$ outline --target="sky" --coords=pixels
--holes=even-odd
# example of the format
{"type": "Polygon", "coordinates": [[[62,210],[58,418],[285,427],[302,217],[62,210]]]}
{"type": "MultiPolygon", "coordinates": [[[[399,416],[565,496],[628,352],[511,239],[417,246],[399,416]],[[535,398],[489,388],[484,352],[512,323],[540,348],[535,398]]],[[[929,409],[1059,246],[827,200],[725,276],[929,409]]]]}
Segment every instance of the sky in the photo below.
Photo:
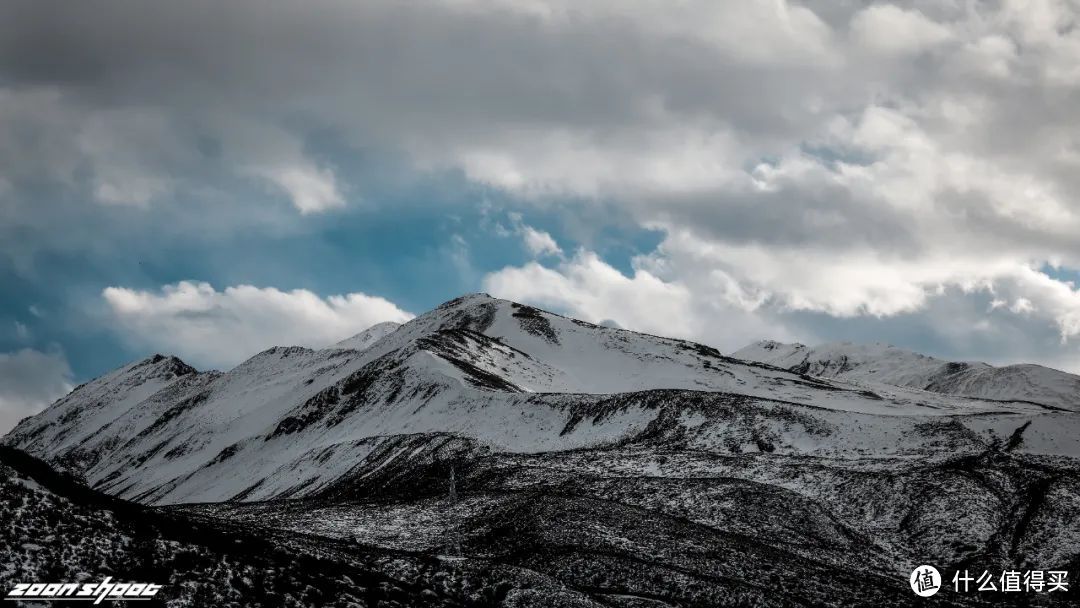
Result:
{"type": "Polygon", "coordinates": [[[404,321],[462,293],[483,291],[595,322],[700,341],[729,352],[755,340],[884,342],[951,359],[1039,363],[1080,373],[1080,5],[1074,0],[878,2],[847,0],[366,0],[186,2],[6,0],[0,10],[0,433],[85,380],[155,352],[175,354],[196,367],[226,369],[272,344],[325,346],[383,320],[404,321]]]}

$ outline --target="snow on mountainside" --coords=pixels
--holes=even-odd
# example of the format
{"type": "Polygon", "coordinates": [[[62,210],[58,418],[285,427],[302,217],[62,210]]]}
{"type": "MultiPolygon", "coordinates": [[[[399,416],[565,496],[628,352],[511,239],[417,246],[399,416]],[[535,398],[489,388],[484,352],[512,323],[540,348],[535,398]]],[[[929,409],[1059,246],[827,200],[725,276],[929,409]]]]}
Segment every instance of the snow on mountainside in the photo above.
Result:
{"type": "Polygon", "coordinates": [[[3,441],[80,475],[95,488],[125,498],[152,504],[308,496],[407,463],[433,462],[450,454],[525,453],[619,445],[643,440],[676,442],[722,453],[753,451],[841,456],[906,454],[944,443],[975,448],[987,437],[1005,435],[1029,421],[1024,449],[1054,453],[1075,451],[1076,445],[1061,435],[1073,422],[1050,419],[1047,409],[1031,403],[959,398],[900,387],[854,385],[730,358],[707,346],[576,321],[526,306],[477,294],[453,300],[397,328],[383,327],[347,341],[353,347],[316,350],[297,347],[272,347],[227,372],[198,372],[176,359],[157,356],[123,368],[84,385],[33,418],[23,420],[3,441]],[[978,413],[966,426],[955,420],[978,413]]]}
{"type": "MultiPolygon", "coordinates": [[[[840,352],[764,342],[732,359],[704,345],[585,323],[479,293],[451,301],[400,326],[379,326],[325,349],[273,347],[224,372],[199,372],[173,357],[154,356],[91,381],[16,428],[1,441],[76,475],[66,483],[134,501],[121,510],[166,526],[127,528],[119,515],[102,525],[93,504],[58,501],[26,483],[26,475],[48,467],[0,447],[0,503],[15,524],[0,540],[24,566],[0,576],[50,581],[69,572],[47,568],[38,547],[71,531],[110,551],[128,536],[137,551],[123,560],[162,566],[178,554],[172,594],[194,593],[184,578],[201,580],[204,566],[236,587],[229,597],[254,598],[247,578],[273,588],[263,605],[284,605],[283,595],[321,606],[316,587],[353,605],[544,607],[912,605],[907,579],[915,564],[936,564],[947,582],[957,570],[1080,569],[1080,414],[1065,410],[1068,375],[1031,374],[987,389],[1006,375],[974,373],[997,368],[971,364],[971,376],[948,374],[948,363],[885,347],[835,347],[840,352]],[[219,530],[244,535],[176,551],[189,537],[214,541],[219,530]],[[289,578],[270,574],[277,554],[286,555],[289,578]],[[985,398],[933,391],[959,389],[985,398]],[[1056,393],[1057,405],[1035,402],[1056,393]]],[[[117,568],[94,550],[70,568],[92,573],[117,568]]],[[[1022,605],[1049,606],[1076,601],[1071,594],[1024,594],[1022,605]]],[[[953,606],[983,605],[983,595],[947,593],[934,599],[953,606]]],[[[177,605],[227,605],[201,595],[177,605]]]]}
{"type": "Polygon", "coordinates": [[[334,344],[330,348],[350,349],[360,351],[365,350],[379,340],[395,331],[402,324],[391,321],[376,324],[351,337],[334,344]]]}
{"type": "MultiPolygon", "coordinates": [[[[0,548],[0,589],[11,590],[21,582],[45,579],[93,583],[120,576],[152,581],[162,587],[149,605],[210,607],[323,606],[336,608],[389,607],[459,607],[471,604],[444,589],[437,578],[438,567],[412,559],[409,582],[381,573],[382,555],[326,560],[327,548],[342,554],[356,553],[354,545],[323,539],[319,544],[323,555],[315,556],[305,549],[302,537],[265,538],[236,527],[191,520],[176,512],[146,507],[95,492],[28,456],[0,446],[0,548]]],[[[19,601],[14,596],[6,598],[12,606],[64,605],[63,601],[19,601]]],[[[470,575],[473,586],[499,584],[470,575]]],[[[108,597],[101,605],[113,604],[108,597]]]]}
{"type": "Polygon", "coordinates": [[[1071,411],[1080,411],[1080,376],[1036,365],[1026,364],[997,367],[979,362],[954,362],[942,360],[883,344],[858,345],[846,342],[825,344],[813,348],[800,344],[787,344],[765,340],[750,345],[734,353],[732,357],[765,363],[796,372],[820,377],[867,383],[875,383],[914,388],[944,394],[989,399],[1026,401],[1071,411]]]}

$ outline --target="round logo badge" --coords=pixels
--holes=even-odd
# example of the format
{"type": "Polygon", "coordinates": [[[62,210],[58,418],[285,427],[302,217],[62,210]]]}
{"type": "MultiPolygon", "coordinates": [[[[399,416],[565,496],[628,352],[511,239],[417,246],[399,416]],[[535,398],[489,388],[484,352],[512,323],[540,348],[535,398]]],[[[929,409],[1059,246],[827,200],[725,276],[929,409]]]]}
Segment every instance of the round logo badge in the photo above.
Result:
{"type": "Polygon", "coordinates": [[[937,569],[932,566],[926,565],[920,565],[910,574],[910,585],[912,590],[919,596],[924,597],[928,597],[932,596],[938,592],[941,586],[941,576],[937,569]]]}

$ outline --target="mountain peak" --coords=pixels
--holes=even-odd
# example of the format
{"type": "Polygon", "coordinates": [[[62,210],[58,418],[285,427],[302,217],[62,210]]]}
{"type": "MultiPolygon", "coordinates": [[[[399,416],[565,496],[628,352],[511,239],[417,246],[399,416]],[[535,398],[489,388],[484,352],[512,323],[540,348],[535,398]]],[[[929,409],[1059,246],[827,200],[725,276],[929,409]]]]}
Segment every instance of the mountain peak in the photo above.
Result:
{"type": "Polygon", "coordinates": [[[768,351],[788,349],[802,349],[806,348],[806,345],[799,343],[785,343],[773,340],[762,339],[745,348],[756,347],[768,351]]]}
{"type": "Polygon", "coordinates": [[[750,344],[735,352],[731,356],[737,359],[762,363],[784,368],[790,368],[805,359],[805,354],[808,350],[807,346],[800,343],[786,343],[765,339],[750,344]]]}
{"type": "Polygon", "coordinates": [[[373,345],[374,343],[397,330],[402,324],[392,321],[388,321],[375,324],[352,336],[334,344],[329,348],[347,349],[351,350],[362,351],[373,345]]]}
{"type": "Polygon", "coordinates": [[[506,300],[501,300],[483,292],[475,292],[460,296],[444,302],[436,307],[432,312],[449,309],[466,307],[479,305],[492,304],[500,302],[506,302],[506,300]]]}
{"type": "Polygon", "coordinates": [[[144,377],[160,377],[164,378],[185,376],[193,373],[197,373],[197,369],[191,366],[176,356],[157,353],[131,365],[125,369],[132,372],[139,370],[144,377]]]}

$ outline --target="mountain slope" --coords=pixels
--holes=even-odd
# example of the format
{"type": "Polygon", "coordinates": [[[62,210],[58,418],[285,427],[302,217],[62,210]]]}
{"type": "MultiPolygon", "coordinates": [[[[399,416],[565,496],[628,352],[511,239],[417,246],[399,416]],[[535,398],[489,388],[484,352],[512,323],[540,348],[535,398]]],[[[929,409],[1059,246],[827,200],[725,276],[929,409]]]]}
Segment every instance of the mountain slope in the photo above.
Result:
{"type": "Polygon", "coordinates": [[[732,357],[765,363],[800,373],[821,377],[867,383],[877,383],[925,390],[950,395],[989,399],[1026,401],[1071,411],[1080,411],[1080,376],[1032,364],[1025,364],[996,367],[981,362],[954,362],[942,360],[883,344],[859,345],[845,342],[826,344],[811,348],[801,344],[785,344],[772,341],[760,341],[735,352],[732,357]]]}
{"type": "Polygon", "coordinates": [[[365,350],[384,337],[394,332],[400,325],[399,323],[388,321],[376,324],[351,337],[334,344],[331,348],[337,348],[361,351],[365,350]]]}
{"type": "MultiPolygon", "coordinates": [[[[1080,414],[1021,399],[980,398],[932,392],[916,382],[926,365],[910,357],[827,358],[815,368],[797,347],[767,349],[766,363],[727,357],[707,346],[586,323],[479,294],[453,300],[398,327],[375,328],[340,348],[269,348],[227,372],[198,372],[174,358],[155,356],[88,382],[2,439],[38,456],[130,506],[227,531],[393,579],[398,602],[506,606],[911,606],[907,578],[915,564],[936,564],[948,582],[954,570],[1080,568],[1080,414]],[[845,376],[855,371],[914,383],[916,388],[845,376]]],[[[936,605],[982,605],[976,594],[941,593],[936,605]]],[[[1023,605],[1045,606],[1076,600],[1071,594],[1021,598],[1023,605]]],[[[34,548],[11,544],[21,561],[34,559],[34,548]]],[[[340,590],[338,579],[311,584],[340,590]]],[[[352,579],[339,591],[356,595],[352,579]]]]}
{"type": "Polygon", "coordinates": [[[1031,419],[1030,447],[1056,453],[1075,449],[1054,433],[1064,425],[1045,419],[1046,409],[1029,403],[960,399],[901,388],[854,386],[730,358],[699,344],[588,324],[481,294],[455,299],[373,340],[361,339],[364,349],[278,347],[262,352],[228,372],[197,372],[176,359],[157,356],[118,370],[82,387],[38,415],[19,424],[3,441],[81,475],[91,486],[122,497],[153,504],[297,497],[319,492],[399,460],[423,462],[449,453],[524,452],[592,448],[663,437],[721,453],[768,450],[779,453],[852,455],[912,453],[943,442],[975,449],[993,433],[1006,434],[1031,419]],[[976,415],[979,429],[931,423],[939,417],[976,415]]]}
{"type": "MultiPolygon", "coordinates": [[[[508,588],[529,585],[553,600],[548,605],[584,608],[599,606],[567,590],[556,581],[514,568],[456,568],[453,580],[440,561],[324,537],[313,540],[301,530],[268,532],[230,522],[189,516],[185,511],[154,509],[95,492],[24,453],[0,445],[0,556],[0,589],[12,590],[17,582],[36,581],[95,583],[112,576],[114,583],[141,582],[162,585],[159,594],[147,605],[255,607],[266,606],[330,606],[342,608],[500,606],[508,588]]],[[[15,606],[48,604],[12,602],[15,606]]]]}

